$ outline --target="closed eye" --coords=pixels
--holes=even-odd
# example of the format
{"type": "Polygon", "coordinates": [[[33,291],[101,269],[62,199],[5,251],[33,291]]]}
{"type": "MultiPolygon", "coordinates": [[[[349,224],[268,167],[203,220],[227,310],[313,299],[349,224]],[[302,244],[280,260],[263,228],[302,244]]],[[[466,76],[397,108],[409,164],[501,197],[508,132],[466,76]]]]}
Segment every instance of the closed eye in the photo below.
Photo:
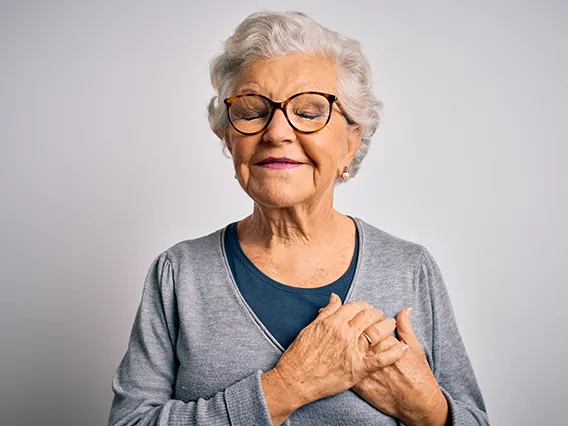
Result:
{"type": "Polygon", "coordinates": [[[321,117],[321,115],[319,114],[298,113],[297,113],[296,114],[294,114],[303,119],[313,120],[314,119],[321,117]]]}
{"type": "Polygon", "coordinates": [[[267,117],[269,114],[268,110],[267,112],[250,112],[234,117],[234,119],[238,120],[253,121],[251,120],[261,119],[267,117]]]}

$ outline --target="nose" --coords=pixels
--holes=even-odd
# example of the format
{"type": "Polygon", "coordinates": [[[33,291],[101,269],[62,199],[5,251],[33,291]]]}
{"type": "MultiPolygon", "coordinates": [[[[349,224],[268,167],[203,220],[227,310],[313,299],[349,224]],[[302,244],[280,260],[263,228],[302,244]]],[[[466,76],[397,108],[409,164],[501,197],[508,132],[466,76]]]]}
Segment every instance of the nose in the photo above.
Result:
{"type": "Polygon", "coordinates": [[[275,143],[288,142],[295,140],[296,134],[294,130],[286,118],[283,111],[278,108],[274,113],[271,121],[265,131],[263,135],[263,140],[267,142],[275,143]]]}

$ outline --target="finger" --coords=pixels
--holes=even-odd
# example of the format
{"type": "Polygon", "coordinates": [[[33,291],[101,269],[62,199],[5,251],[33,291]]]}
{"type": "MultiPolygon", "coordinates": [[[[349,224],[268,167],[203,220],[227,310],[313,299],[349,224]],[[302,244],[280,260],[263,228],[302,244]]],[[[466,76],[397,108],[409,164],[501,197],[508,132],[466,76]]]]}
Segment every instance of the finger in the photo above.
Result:
{"type": "Polygon", "coordinates": [[[417,348],[421,346],[414,332],[410,317],[413,308],[405,308],[399,312],[396,318],[396,323],[397,331],[399,338],[410,346],[417,348]]]}
{"type": "Polygon", "coordinates": [[[374,325],[379,323],[384,317],[383,312],[372,307],[370,309],[366,308],[357,313],[349,322],[350,326],[360,334],[368,328],[370,328],[374,325]]]}
{"type": "MultiPolygon", "coordinates": [[[[393,336],[390,335],[377,342],[372,344],[371,347],[373,347],[373,351],[376,353],[385,351],[401,342],[393,336]]],[[[368,348],[363,347],[363,341],[360,344],[360,348],[364,353],[368,348]]],[[[368,341],[362,335],[365,345],[369,346],[368,341]]]]}
{"type": "Polygon", "coordinates": [[[375,369],[384,368],[395,363],[404,357],[410,347],[402,342],[398,342],[398,343],[388,349],[384,351],[378,351],[376,346],[372,348],[367,353],[368,360],[374,370],[375,369]]]}
{"type": "Polygon", "coordinates": [[[364,330],[371,339],[372,343],[372,346],[379,344],[382,340],[388,337],[394,330],[396,326],[396,320],[393,318],[387,318],[379,321],[373,324],[369,327],[364,330]]]}
{"type": "Polygon", "coordinates": [[[351,320],[361,311],[365,309],[374,309],[371,305],[366,302],[362,301],[352,301],[354,302],[349,302],[343,305],[341,308],[331,315],[331,318],[339,322],[343,323],[347,322],[351,320]]]}
{"type": "Polygon", "coordinates": [[[338,309],[342,307],[341,299],[336,293],[332,293],[329,301],[327,305],[319,309],[318,314],[316,320],[320,321],[328,317],[338,310],[338,309]]]}
{"type": "Polygon", "coordinates": [[[394,346],[398,345],[401,342],[393,336],[389,336],[379,342],[375,346],[373,350],[375,352],[382,352],[387,350],[394,346]]]}
{"type": "Polygon", "coordinates": [[[372,339],[370,344],[362,332],[359,337],[358,344],[360,352],[364,353],[369,350],[373,343],[372,339]]]}

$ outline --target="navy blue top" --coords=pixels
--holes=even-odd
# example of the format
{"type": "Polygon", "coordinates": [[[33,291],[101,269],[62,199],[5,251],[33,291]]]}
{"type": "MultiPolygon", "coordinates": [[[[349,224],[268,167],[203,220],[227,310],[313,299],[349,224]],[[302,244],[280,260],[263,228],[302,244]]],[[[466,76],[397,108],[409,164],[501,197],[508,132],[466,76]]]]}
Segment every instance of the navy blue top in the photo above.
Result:
{"type": "Polygon", "coordinates": [[[224,243],[228,262],[237,285],[246,302],[275,339],[286,349],[297,336],[299,332],[315,319],[320,308],[327,305],[332,292],[336,293],[343,301],[350,287],[356,268],[359,250],[359,236],[357,230],[355,250],[351,263],[347,271],[335,281],[325,286],[314,288],[299,288],[283,284],[270,278],[254,265],[241,248],[238,238],[237,227],[238,222],[234,222],[229,225],[225,235],[224,243]]]}

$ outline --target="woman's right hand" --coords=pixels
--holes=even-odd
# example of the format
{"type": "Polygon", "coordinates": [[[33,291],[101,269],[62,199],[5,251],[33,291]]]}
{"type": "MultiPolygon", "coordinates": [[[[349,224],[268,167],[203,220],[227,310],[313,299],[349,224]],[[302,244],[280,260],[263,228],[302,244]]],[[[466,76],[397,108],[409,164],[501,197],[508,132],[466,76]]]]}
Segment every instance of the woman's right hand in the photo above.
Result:
{"type": "Polygon", "coordinates": [[[379,349],[378,341],[374,341],[371,347],[362,332],[372,327],[374,340],[387,338],[394,329],[395,322],[392,318],[384,319],[383,313],[364,301],[358,301],[341,304],[341,299],[333,293],[327,306],[323,308],[313,322],[303,329],[282,356],[274,368],[287,386],[293,390],[304,405],[317,400],[340,393],[350,388],[373,372],[394,363],[403,357],[408,347],[402,342],[381,353],[379,349]]]}

